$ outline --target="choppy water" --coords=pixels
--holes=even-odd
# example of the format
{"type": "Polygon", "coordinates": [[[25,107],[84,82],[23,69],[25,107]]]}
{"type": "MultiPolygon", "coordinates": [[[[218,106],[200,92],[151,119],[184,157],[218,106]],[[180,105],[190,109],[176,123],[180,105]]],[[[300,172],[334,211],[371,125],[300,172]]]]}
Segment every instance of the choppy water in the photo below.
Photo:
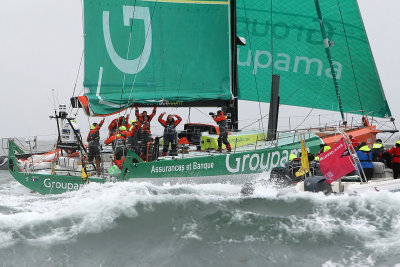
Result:
{"type": "Polygon", "coordinates": [[[400,193],[370,193],[358,196],[332,196],[326,197],[321,194],[301,194],[276,197],[276,190],[271,187],[259,187],[253,197],[244,197],[240,195],[241,186],[222,184],[193,185],[185,184],[156,186],[149,183],[111,183],[103,185],[91,184],[82,190],[55,196],[44,196],[32,193],[14,181],[7,171],[0,171],[0,266],[393,266],[400,262],[400,193]]]}

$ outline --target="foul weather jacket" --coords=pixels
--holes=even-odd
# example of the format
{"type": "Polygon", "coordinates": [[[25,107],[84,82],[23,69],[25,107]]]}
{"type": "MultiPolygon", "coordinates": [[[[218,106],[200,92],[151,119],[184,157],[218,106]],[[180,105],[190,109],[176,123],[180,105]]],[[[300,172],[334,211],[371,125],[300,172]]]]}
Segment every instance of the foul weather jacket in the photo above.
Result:
{"type": "Polygon", "coordinates": [[[387,152],[393,156],[392,162],[395,163],[400,163],[400,147],[392,147],[392,148],[387,151],[387,152]]]}
{"type": "Polygon", "coordinates": [[[163,113],[159,116],[158,120],[164,127],[164,139],[173,141],[177,136],[176,127],[182,120],[182,118],[181,117],[177,115],[172,115],[175,116],[177,120],[175,120],[168,122],[162,119],[162,118],[165,113],[163,113]]]}
{"type": "Polygon", "coordinates": [[[227,133],[228,133],[228,129],[227,118],[224,114],[222,111],[220,115],[215,117],[214,120],[218,125],[219,126],[219,130],[221,135],[227,133]]]}
{"type": "Polygon", "coordinates": [[[100,129],[102,126],[104,122],[104,118],[94,129],[90,130],[90,131],[87,137],[87,141],[89,144],[89,145],[93,144],[94,145],[98,145],[100,138],[100,132],[99,134],[100,129]]]}
{"type": "Polygon", "coordinates": [[[124,120],[124,116],[122,116],[113,120],[109,125],[108,128],[111,131],[116,130],[118,127],[129,124],[129,113],[124,120]]]}
{"type": "Polygon", "coordinates": [[[147,122],[148,123],[144,123],[144,127],[146,127],[142,130],[148,132],[146,133],[151,133],[150,128],[150,123],[153,118],[154,117],[156,113],[156,107],[157,109],[156,105],[153,109],[152,113],[149,115],[144,116],[139,113],[139,111],[138,107],[135,107],[135,114],[137,121],[143,123],[143,122],[147,122]]]}

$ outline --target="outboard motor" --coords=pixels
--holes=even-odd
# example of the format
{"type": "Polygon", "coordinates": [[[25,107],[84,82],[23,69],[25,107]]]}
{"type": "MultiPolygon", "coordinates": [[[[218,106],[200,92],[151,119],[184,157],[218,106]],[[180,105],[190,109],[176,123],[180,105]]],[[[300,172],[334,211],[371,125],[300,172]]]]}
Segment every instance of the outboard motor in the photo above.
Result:
{"type": "Polygon", "coordinates": [[[305,179],[304,184],[304,191],[311,192],[322,192],[326,195],[327,195],[333,192],[332,189],[331,185],[327,183],[324,177],[320,176],[313,176],[315,177],[310,177],[305,179]]]}

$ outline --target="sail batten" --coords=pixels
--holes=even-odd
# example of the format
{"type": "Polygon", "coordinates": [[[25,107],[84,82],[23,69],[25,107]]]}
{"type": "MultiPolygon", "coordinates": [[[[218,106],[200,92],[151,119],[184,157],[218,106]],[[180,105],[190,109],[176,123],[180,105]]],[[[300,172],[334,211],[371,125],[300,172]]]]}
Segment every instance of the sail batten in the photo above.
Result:
{"type": "MultiPolygon", "coordinates": [[[[304,1],[300,3],[295,0],[280,1],[273,0],[273,13],[270,9],[271,1],[251,0],[238,1],[238,35],[243,36],[252,43],[252,52],[249,46],[239,48],[238,59],[239,99],[246,100],[268,102],[272,73],[281,75],[280,95],[282,100],[282,104],[339,111],[339,107],[335,87],[332,81],[332,72],[326,54],[314,1],[304,1]],[[270,41],[272,33],[275,51],[271,51],[270,41]],[[254,74],[260,87],[257,95],[254,74]],[[273,23],[271,26],[271,15],[273,23]],[[245,13],[243,2],[246,8],[245,13]]],[[[391,116],[374,62],[356,0],[340,1],[340,11],[337,0],[320,1],[320,6],[323,16],[327,39],[335,44],[330,48],[333,68],[336,72],[337,80],[344,112],[362,111],[378,117],[391,116]]]]}
{"type": "Polygon", "coordinates": [[[149,104],[166,105],[169,103],[224,102],[232,100],[230,69],[229,1],[168,1],[162,2],[138,1],[136,6],[129,0],[117,1],[105,0],[95,1],[85,0],[85,76],[84,85],[87,90],[86,96],[93,115],[111,114],[134,104],[149,104]]]}

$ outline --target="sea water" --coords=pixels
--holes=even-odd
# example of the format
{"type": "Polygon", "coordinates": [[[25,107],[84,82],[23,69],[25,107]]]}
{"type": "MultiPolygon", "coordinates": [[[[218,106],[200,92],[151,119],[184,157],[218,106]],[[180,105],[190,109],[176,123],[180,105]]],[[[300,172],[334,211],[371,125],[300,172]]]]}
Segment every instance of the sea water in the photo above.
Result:
{"type": "MultiPolygon", "coordinates": [[[[306,193],[277,196],[277,190],[267,183],[259,183],[252,196],[241,196],[241,185],[219,184],[169,184],[159,185],[131,182],[98,184],[92,183],[80,190],[59,195],[41,195],[31,192],[15,181],[7,171],[0,171],[0,266],[393,266],[400,262],[400,194],[380,192],[357,195],[326,196],[319,194],[306,193]]],[[[268,179],[267,175],[260,175],[259,179],[268,179]]]]}

